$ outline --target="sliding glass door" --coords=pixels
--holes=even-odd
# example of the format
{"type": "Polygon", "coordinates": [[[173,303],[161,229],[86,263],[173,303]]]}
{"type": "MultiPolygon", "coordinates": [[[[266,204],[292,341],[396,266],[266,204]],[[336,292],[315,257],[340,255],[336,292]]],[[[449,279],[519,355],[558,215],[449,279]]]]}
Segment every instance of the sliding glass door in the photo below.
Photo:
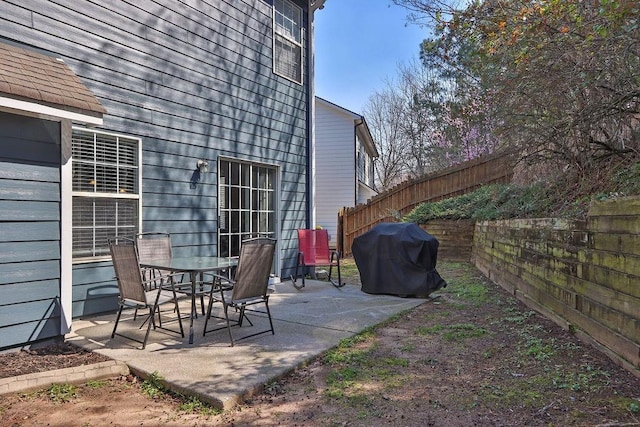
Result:
{"type": "Polygon", "coordinates": [[[219,164],[218,188],[219,193],[218,250],[220,256],[239,256],[240,245],[242,241],[252,237],[266,237],[277,238],[277,208],[276,204],[277,196],[277,168],[272,166],[226,159],[220,159],[219,164]]]}

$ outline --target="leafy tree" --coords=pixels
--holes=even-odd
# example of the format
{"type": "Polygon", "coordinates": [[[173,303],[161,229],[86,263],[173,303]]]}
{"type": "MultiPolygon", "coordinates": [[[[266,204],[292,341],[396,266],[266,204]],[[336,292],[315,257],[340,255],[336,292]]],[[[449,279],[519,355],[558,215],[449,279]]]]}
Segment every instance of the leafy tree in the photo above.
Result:
{"type": "Polygon", "coordinates": [[[543,163],[572,168],[584,175],[607,160],[637,158],[640,153],[639,119],[640,115],[640,29],[638,21],[640,5],[637,1],[623,0],[491,0],[457,3],[427,0],[393,0],[411,11],[413,20],[431,25],[435,34],[421,45],[421,58],[425,67],[437,69],[442,80],[457,88],[458,94],[450,109],[452,117],[485,134],[492,133],[504,144],[521,152],[525,164],[536,165],[543,163]],[[473,94],[471,98],[481,103],[481,108],[472,109],[470,99],[462,97],[462,93],[473,94]]]}

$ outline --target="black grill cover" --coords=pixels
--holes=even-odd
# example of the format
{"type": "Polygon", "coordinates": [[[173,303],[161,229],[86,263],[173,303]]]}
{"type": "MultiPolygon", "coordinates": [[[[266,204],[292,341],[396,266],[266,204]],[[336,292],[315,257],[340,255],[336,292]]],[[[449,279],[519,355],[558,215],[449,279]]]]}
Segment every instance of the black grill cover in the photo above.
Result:
{"type": "Polygon", "coordinates": [[[368,232],[354,239],[352,246],[352,253],[360,274],[362,285],[362,291],[371,294],[391,294],[405,297],[414,296],[426,296],[435,291],[446,286],[446,282],[442,279],[436,269],[438,240],[414,223],[382,223],[375,226],[368,232]]]}

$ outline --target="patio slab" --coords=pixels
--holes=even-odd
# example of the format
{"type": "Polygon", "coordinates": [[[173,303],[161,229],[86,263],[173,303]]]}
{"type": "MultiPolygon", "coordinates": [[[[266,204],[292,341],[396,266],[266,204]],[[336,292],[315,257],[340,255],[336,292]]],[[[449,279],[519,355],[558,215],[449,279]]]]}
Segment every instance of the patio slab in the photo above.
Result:
{"type": "MultiPolygon", "coordinates": [[[[360,286],[348,285],[338,289],[326,282],[307,280],[306,287],[299,292],[288,281],[275,285],[275,291],[270,298],[270,306],[276,335],[265,334],[239,341],[231,348],[227,329],[201,335],[205,317],[200,314],[194,323],[195,339],[193,344],[188,344],[188,320],[183,321],[185,328],[185,338],[160,330],[152,331],[145,350],[139,350],[139,344],[121,337],[110,338],[116,315],[98,316],[74,321],[73,329],[67,338],[76,344],[127,364],[132,372],[145,377],[155,372],[163,378],[166,386],[176,391],[195,396],[219,408],[229,408],[261,389],[264,384],[280,377],[300,365],[338,344],[341,339],[355,335],[367,327],[377,324],[398,313],[424,303],[428,299],[409,299],[386,295],[370,295],[360,291],[360,286]]],[[[254,325],[231,328],[235,339],[267,327],[268,323],[266,316],[248,313],[254,325]]],[[[144,332],[136,328],[141,322],[133,322],[123,315],[118,331],[142,336],[144,332]]],[[[180,307],[186,314],[189,310],[188,300],[180,307]]]]}

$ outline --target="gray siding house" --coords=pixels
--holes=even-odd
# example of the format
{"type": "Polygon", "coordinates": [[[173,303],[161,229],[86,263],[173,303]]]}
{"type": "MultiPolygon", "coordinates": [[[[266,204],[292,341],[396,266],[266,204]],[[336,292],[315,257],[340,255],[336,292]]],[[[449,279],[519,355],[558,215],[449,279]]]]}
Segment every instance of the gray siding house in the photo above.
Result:
{"type": "Polygon", "coordinates": [[[118,293],[107,245],[108,237],[154,231],[171,232],[175,255],[236,255],[242,238],[263,233],[279,239],[275,273],[287,276],[294,265],[297,247],[296,229],[310,226],[311,165],[313,105],[313,12],[324,4],[324,0],[142,0],[134,2],[12,0],[0,2],[0,54],[7,59],[0,62],[0,351],[62,336],[68,332],[73,318],[116,310],[118,293]]]}

